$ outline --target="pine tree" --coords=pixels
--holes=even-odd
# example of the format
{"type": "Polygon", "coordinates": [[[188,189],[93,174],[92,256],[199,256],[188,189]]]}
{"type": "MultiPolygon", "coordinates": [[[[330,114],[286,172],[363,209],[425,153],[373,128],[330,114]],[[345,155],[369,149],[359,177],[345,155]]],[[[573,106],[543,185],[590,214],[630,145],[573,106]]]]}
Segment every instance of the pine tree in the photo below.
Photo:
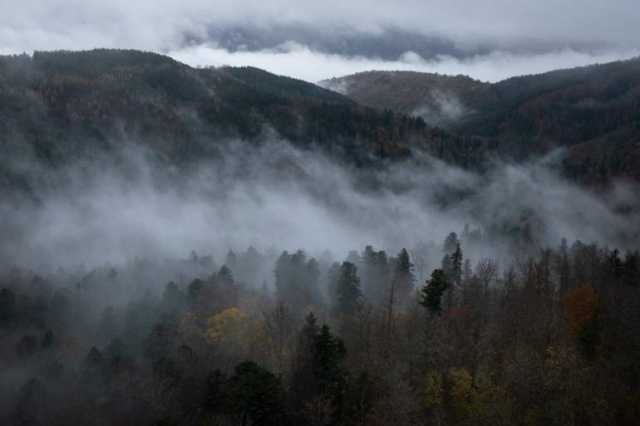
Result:
{"type": "Polygon", "coordinates": [[[337,313],[344,315],[350,315],[355,312],[361,300],[362,296],[360,288],[360,281],[357,272],[357,268],[352,262],[344,262],[341,266],[338,275],[336,290],[336,302],[335,306],[337,313]]]}
{"type": "Polygon", "coordinates": [[[313,363],[313,368],[314,378],[318,386],[319,394],[320,398],[331,403],[332,420],[332,424],[342,424],[341,419],[343,414],[344,394],[346,390],[347,378],[347,373],[342,364],[346,356],[346,350],[343,341],[331,333],[330,329],[327,325],[323,325],[314,342],[313,363]]]}
{"type": "Polygon", "coordinates": [[[443,250],[445,254],[449,254],[453,253],[456,249],[460,242],[456,233],[455,232],[451,232],[446,238],[443,244],[443,250]]]}
{"type": "Polygon", "coordinates": [[[16,298],[14,293],[11,289],[3,288],[0,292],[0,326],[5,325],[11,323],[14,319],[16,312],[16,298]]]}
{"type": "Polygon", "coordinates": [[[291,383],[292,395],[295,397],[293,403],[296,410],[300,411],[306,401],[318,392],[318,387],[314,377],[313,367],[314,349],[315,342],[320,330],[315,315],[311,311],[307,316],[303,327],[298,334],[295,356],[293,360],[293,365],[291,383]]]}
{"type": "Polygon", "coordinates": [[[321,393],[334,392],[341,388],[344,384],[344,372],[341,365],[346,355],[346,350],[344,344],[341,339],[333,335],[327,325],[323,325],[315,339],[313,350],[313,369],[314,375],[318,381],[321,393]]]}
{"type": "Polygon", "coordinates": [[[450,279],[456,286],[460,286],[462,277],[463,259],[463,255],[461,247],[458,242],[454,251],[451,255],[451,264],[450,279]]]}
{"type": "Polygon", "coordinates": [[[235,373],[229,380],[227,384],[227,392],[228,410],[238,416],[239,424],[246,425],[262,425],[267,426],[283,424],[284,408],[284,392],[279,379],[270,372],[251,361],[245,361],[235,366],[235,373]]]}
{"type": "Polygon", "coordinates": [[[449,288],[449,284],[446,275],[442,269],[436,269],[432,272],[430,280],[428,280],[421,290],[420,299],[419,303],[427,309],[433,314],[439,314],[442,310],[442,297],[445,291],[449,288]]]}
{"type": "Polygon", "coordinates": [[[413,273],[413,265],[410,260],[409,254],[407,250],[403,248],[396,259],[393,280],[394,289],[398,299],[401,303],[405,303],[413,290],[414,286],[415,277],[413,273]]]}

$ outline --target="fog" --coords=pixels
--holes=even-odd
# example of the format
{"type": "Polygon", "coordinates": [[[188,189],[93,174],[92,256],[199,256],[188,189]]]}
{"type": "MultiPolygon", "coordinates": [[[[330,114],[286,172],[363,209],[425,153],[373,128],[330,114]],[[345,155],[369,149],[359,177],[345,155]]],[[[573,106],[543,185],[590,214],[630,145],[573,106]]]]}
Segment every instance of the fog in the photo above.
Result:
{"type": "MultiPolygon", "coordinates": [[[[429,94],[428,103],[425,99],[421,105],[420,105],[412,111],[411,115],[423,118],[426,123],[432,126],[436,126],[445,127],[447,124],[454,123],[473,111],[466,107],[462,101],[454,93],[448,93],[438,90],[432,90],[429,94]]],[[[344,91],[348,91],[347,87],[344,91]]]]}
{"type": "Polygon", "coordinates": [[[314,256],[328,250],[340,258],[369,244],[392,251],[432,242],[440,244],[449,232],[461,232],[466,225],[483,233],[483,237],[468,246],[470,256],[510,258],[512,246],[521,238],[530,238],[527,249],[558,244],[562,238],[612,245],[622,248],[635,247],[640,226],[639,217],[615,212],[639,208],[637,189],[618,183],[603,195],[589,193],[560,178],[553,170],[562,157],[562,152],[522,165],[497,164],[483,177],[424,156],[369,172],[336,163],[318,152],[297,150],[285,142],[276,140],[258,147],[237,142],[227,143],[221,160],[208,161],[180,174],[134,144],[125,144],[120,158],[127,158],[125,165],[104,159],[73,164],[58,172],[32,165],[32,184],[39,199],[36,203],[7,198],[1,202],[3,236],[0,257],[4,264],[46,269],[84,265],[90,267],[110,263],[123,263],[136,257],[154,259],[183,257],[193,250],[222,259],[228,250],[245,250],[249,245],[261,250],[304,250],[314,256]]]}

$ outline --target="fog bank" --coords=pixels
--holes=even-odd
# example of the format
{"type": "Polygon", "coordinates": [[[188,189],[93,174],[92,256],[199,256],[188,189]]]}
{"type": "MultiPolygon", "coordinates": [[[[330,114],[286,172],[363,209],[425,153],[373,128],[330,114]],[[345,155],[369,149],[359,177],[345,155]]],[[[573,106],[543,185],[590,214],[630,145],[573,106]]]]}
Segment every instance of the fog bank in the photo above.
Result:
{"type": "MultiPolygon", "coordinates": [[[[192,250],[222,258],[229,249],[243,250],[252,245],[261,250],[304,250],[313,255],[329,250],[339,257],[368,244],[394,251],[404,247],[410,248],[432,241],[440,243],[451,230],[460,233],[465,226],[481,231],[482,237],[468,247],[476,258],[492,255],[505,257],[516,242],[525,238],[532,249],[538,244],[558,244],[562,238],[634,248],[640,228],[639,216],[625,213],[639,209],[637,190],[618,183],[607,195],[594,195],[558,177],[553,169],[554,156],[521,166],[496,164],[489,175],[479,176],[426,157],[372,171],[358,170],[338,164],[317,152],[296,150],[282,140],[257,147],[234,142],[227,147],[221,160],[205,162],[185,175],[150,159],[152,154],[125,147],[128,164],[115,165],[103,160],[93,168],[82,162],[58,172],[47,171],[50,185],[37,188],[39,203],[0,201],[3,239],[0,248],[2,264],[36,267],[70,266],[125,262],[135,257],[147,258],[182,257],[192,250]]],[[[34,165],[33,176],[44,172],[34,165]]]]}

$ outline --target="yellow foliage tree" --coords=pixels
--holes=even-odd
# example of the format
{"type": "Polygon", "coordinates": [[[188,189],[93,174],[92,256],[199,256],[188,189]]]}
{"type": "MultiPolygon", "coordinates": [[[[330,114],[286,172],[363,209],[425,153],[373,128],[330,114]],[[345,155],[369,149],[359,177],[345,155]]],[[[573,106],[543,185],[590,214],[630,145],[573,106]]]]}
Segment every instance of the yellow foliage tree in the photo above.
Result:
{"type": "Polygon", "coordinates": [[[423,393],[423,401],[426,408],[431,409],[440,406],[443,402],[443,380],[442,375],[434,371],[430,371],[427,375],[425,382],[423,393]]]}
{"type": "Polygon", "coordinates": [[[217,314],[210,317],[207,322],[206,336],[208,341],[215,344],[224,342],[230,339],[235,339],[241,336],[248,325],[248,318],[241,310],[235,307],[232,307],[224,310],[217,314]]]}

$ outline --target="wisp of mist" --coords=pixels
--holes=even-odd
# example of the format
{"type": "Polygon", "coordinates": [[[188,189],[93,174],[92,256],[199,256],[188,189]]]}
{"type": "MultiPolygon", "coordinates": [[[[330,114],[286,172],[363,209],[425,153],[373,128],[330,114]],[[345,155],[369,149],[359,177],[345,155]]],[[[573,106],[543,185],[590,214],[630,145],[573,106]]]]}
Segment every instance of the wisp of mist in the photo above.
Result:
{"type": "Polygon", "coordinates": [[[474,174],[427,157],[390,165],[372,172],[338,164],[319,152],[299,150],[280,140],[255,147],[239,143],[229,143],[220,159],[208,161],[183,174],[150,159],[151,154],[129,144],[122,148],[126,165],[103,162],[89,166],[84,162],[65,168],[64,173],[38,170],[34,175],[45,173],[54,184],[37,188],[38,202],[1,201],[2,228],[1,263],[34,268],[85,266],[124,262],[132,258],[157,258],[183,256],[193,250],[222,257],[229,249],[241,250],[251,246],[264,250],[304,250],[313,255],[329,250],[338,257],[369,244],[392,251],[432,241],[440,242],[450,231],[460,232],[465,225],[489,235],[480,246],[467,247],[470,257],[503,257],[509,253],[496,235],[529,226],[537,244],[557,245],[562,238],[630,248],[640,227],[638,218],[616,212],[623,206],[637,206],[637,193],[620,183],[605,195],[595,195],[557,176],[547,158],[523,165],[497,164],[488,175],[474,174]]]}

